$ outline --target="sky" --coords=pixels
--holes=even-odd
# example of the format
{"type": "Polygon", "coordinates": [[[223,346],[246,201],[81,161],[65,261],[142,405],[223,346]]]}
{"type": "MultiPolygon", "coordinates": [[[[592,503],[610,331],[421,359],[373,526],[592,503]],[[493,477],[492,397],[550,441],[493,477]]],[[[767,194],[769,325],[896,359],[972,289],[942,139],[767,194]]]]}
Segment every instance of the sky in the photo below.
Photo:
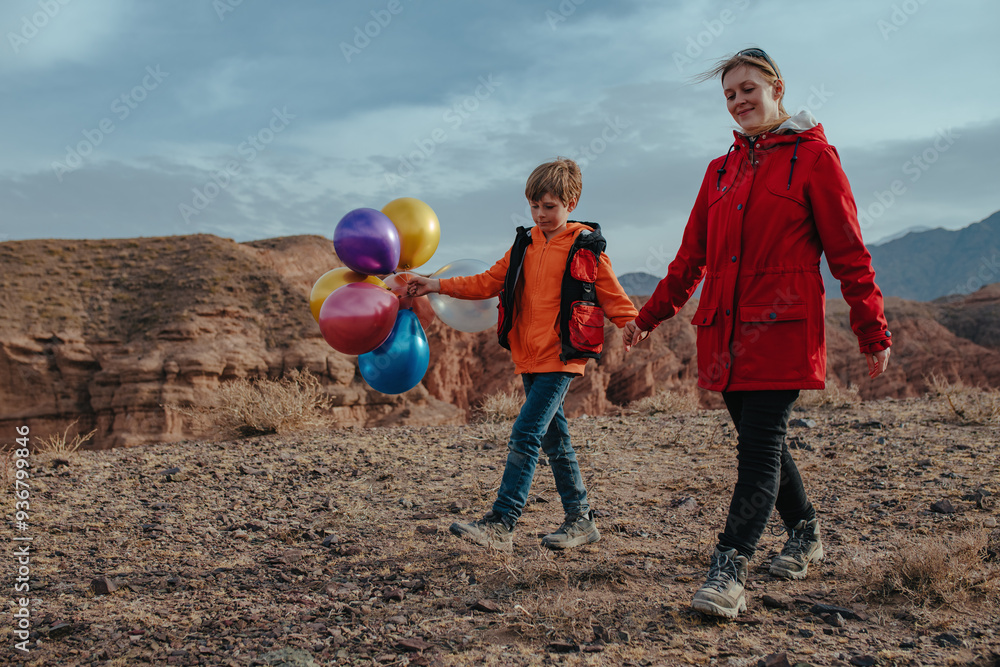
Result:
{"type": "Polygon", "coordinates": [[[1000,8],[996,0],[845,0],[835,3],[777,1],[549,0],[383,0],[351,2],[240,0],[8,0],[0,6],[0,121],[5,129],[0,156],[0,241],[39,238],[123,238],[208,233],[240,241],[303,234],[332,237],[338,221],[356,207],[379,208],[401,196],[428,202],[440,219],[441,241],[425,272],[461,258],[494,262],[510,246],[516,226],[531,223],[523,186],[533,167],[562,155],[578,160],[583,172],[583,195],[572,219],[601,222],[616,273],[643,271],[662,276],[676,249],[707,164],[730,146],[734,127],[718,81],[694,81],[717,60],[752,45],[766,49],[785,75],[787,110],[809,109],[839,152],[858,203],[865,240],[872,244],[916,227],[964,228],[999,210],[1000,101],[995,44],[1000,8]]]}

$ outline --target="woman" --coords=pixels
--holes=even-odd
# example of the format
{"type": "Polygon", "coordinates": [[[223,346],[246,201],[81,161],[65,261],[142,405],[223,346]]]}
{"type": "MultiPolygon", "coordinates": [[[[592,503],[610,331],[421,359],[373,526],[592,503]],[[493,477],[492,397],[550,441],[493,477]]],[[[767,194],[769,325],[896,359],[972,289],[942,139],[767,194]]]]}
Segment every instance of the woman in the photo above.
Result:
{"type": "Polygon", "coordinates": [[[806,576],[809,564],[824,557],[816,515],[785,442],[789,413],[801,389],[823,389],[826,375],[825,292],[819,266],[823,252],[850,308],[850,320],[873,379],[887,369],[891,341],[869,254],[862,239],[854,200],[835,148],[827,143],[822,127],[807,110],[790,117],[782,103],[785,86],[776,64],[762,49],[751,48],[727,58],[704,76],[704,80],[720,77],[729,112],[741,129],[726,154],[710,163],[685,230],[679,252],[648,302],[623,332],[627,349],[681,309],[704,277],[705,285],[692,323],[698,328],[699,386],[721,392],[738,432],[738,473],[727,520],[711,559],[707,580],[694,597],[693,608],[711,615],[733,618],[746,608],[744,589],[749,564],[772,510],[777,509],[788,531],[788,541],[769,567],[771,575],[798,580],[806,576]]]}

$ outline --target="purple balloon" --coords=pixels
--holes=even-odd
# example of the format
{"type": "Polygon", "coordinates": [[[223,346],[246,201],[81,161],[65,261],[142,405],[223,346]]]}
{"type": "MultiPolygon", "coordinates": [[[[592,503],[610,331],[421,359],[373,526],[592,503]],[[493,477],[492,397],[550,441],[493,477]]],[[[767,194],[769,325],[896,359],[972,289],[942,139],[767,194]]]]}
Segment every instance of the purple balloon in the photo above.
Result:
{"type": "Polygon", "coordinates": [[[398,231],[392,221],[380,211],[369,208],[358,208],[347,213],[336,226],[333,239],[336,254],[346,266],[356,272],[368,275],[390,273],[397,267],[400,257],[400,241],[398,231]]]}

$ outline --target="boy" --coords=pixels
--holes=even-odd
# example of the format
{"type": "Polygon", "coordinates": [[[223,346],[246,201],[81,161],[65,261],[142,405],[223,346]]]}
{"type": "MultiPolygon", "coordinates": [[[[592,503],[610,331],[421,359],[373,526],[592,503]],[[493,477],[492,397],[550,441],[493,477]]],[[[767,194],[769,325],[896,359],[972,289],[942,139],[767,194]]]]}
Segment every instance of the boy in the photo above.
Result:
{"type": "Polygon", "coordinates": [[[600,358],[605,314],[621,329],[638,314],[613,272],[598,225],[567,221],[577,204],[582,190],[581,172],[575,161],[562,158],[535,168],[527,182],[525,191],[536,227],[530,230],[519,229],[514,245],[491,269],[479,275],[438,280],[417,276],[408,282],[409,295],[418,296],[433,292],[467,300],[500,296],[501,308],[498,330],[501,345],[511,350],[516,372],[522,375],[526,399],[512,429],[505,468],[495,504],[483,519],[466,524],[453,523],[449,531],[465,540],[506,552],[512,552],[512,533],[526,503],[541,447],[547,455],[565,513],[564,524],[541,540],[549,549],[567,549],[600,540],[571,440],[562,404],[572,379],[583,374],[587,358],[600,358]]]}

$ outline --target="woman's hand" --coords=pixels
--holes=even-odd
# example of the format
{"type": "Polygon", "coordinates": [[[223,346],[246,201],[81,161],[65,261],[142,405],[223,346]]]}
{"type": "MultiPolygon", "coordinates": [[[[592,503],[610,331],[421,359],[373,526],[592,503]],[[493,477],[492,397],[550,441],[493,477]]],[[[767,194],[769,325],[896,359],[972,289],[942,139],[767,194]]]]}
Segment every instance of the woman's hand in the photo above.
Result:
{"type": "Polygon", "coordinates": [[[887,368],[890,355],[891,348],[887,348],[872,354],[865,354],[869,369],[869,376],[873,379],[884,373],[887,368]]]}
{"type": "Polygon", "coordinates": [[[625,351],[628,352],[632,346],[645,339],[649,334],[649,332],[640,330],[634,319],[625,325],[622,332],[625,351]]]}
{"type": "Polygon", "coordinates": [[[423,296],[430,293],[436,293],[440,291],[440,281],[415,274],[411,274],[409,281],[407,283],[407,295],[411,297],[423,296]]]}

